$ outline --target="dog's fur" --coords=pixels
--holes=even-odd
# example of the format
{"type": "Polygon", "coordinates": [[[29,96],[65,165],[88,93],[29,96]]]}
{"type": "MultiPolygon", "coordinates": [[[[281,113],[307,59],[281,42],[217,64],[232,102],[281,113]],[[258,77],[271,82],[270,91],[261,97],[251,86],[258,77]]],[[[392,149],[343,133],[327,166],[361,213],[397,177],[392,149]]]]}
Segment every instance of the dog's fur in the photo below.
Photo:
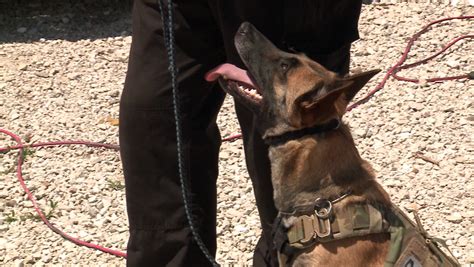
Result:
{"type": "MultiPolygon", "coordinates": [[[[348,104],[356,94],[378,70],[345,77],[341,77],[301,54],[287,53],[278,49],[249,23],[243,23],[236,35],[235,45],[243,61],[248,68],[259,88],[259,93],[264,97],[260,101],[246,97],[235,84],[221,78],[221,85],[238,101],[244,104],[256,114],[264,138],[274,136],[324,123],[334,119],[341,120],[348,104]]],[[[275,204],[279,211],[291,211],[297,206],[312,204],[316,198],[330,199],[350,190],[352,193],[334,206],[335,211],[353,203],[376,202],[391,206],[389,196],[375,180],[375,176],[370,165],[361,158],[356,148],[349,129],[346,125],[342,124],[338,129],[318,135],[310,135],[269,148],[275,204]]],[[[310,251],[299,255],[293,262],[294,266],[377,266],[383,265],[388,249],[390,238],[388,234],[374,234],[365,236],[349,238],[317,245],[310,251]]]]}

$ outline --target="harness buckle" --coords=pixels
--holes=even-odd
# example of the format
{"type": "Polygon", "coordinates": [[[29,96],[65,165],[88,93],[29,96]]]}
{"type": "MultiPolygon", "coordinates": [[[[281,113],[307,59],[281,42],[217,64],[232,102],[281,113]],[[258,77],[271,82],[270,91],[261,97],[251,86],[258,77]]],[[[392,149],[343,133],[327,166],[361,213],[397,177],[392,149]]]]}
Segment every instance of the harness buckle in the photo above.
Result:
{"type": "Polygon", "coordinates": [[[333,210],[332,207],[332,203],[328,200],[324,199],[319,199],[316,201],[315,208],[315,226],[314,224],[315,237],[323,238],[327,237],[331,235],[331,225],[330,218],[332,214],[333,210]]]}

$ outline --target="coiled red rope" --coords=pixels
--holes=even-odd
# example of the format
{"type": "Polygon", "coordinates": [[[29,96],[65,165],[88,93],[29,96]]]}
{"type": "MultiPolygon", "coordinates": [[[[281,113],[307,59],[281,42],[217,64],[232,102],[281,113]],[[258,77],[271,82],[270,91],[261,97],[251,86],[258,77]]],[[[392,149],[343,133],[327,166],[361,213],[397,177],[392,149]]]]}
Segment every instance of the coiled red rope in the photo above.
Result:
{"type": "Polygon", "coordinates": [[[126,257],[126,253],[121,251],[115,250],[91,243],[80,240],[65,233],[49,222],[44,213],[38,204],[35,197],[26,185],[22,174],[23,156],[23,152],[25,148],[42,147],[47,147],[69,145],[83,145],[93,147],[102,147],[104,148],[118,150],[119,146],[115,145],[82,141],[68,141],[50,142],[31,144],[23,144],[21,138],[17,135],[9,131],[0,128],[0,132],[10,136],[17,144],[15,146],[0,148],[0,153],[5,153],[14,150],[18,150],[16,173],[17,178],[21,186],[26,193],[29,199],[32,203],[34,209],[42,221],[54,232],[66,239],[78,245],[84,246],[105,252],[120,257],[126,257]]]}
{"type": "MultiPolygon", "coordinates": [[[[17,135],[9,131],[0,128],[0,132],[10,136],[18,145],[8,147],[0,148],[0,153],[6,153],[13,150],[18,150],[18,155],[16,173],[18,180],[29,199],[32,203],[35,210],[43,222],[54,232],[66,239],[78,245],[84,246],[98,250],[120,257],[126,257],[126,253],[121,251],[103,247],[98,245],[80,240],[65,233],[49,222],[41,209],[37,203],[36,199],[26,185],[22,175],[23,154],[24,148],[47,147],[70,145],[82,145],[92,147],[98,147],[117,150],[120,149],[118,145],[99,143],[84,141],[67,141],[49,142],[29,144],[23,144],[21,138],[17,135]]],[[[356,102],[347,108],[348,112],[371,99],[374,94],[383,88],[389,78],[393,77],[398,80],[417,83],[421,80],[402,77],[396,74],[401,70],[411,68],[423,64],[444,52],[454,44],[463,39],[474,38],[472,34],[458,37],[452,40],[438,52],[424,59],[407,65],[403,65],[407,58],[412,46],[419,37],[424,33],[428,31],[431,26],[446,21],[458,19],[473,19],[474,16],[459,16],[446,18],[434,21],[424,27],[410,39],[401,58],[394,66],[389,69],[380,83],[362,99],[356,102]]],[[[440,82],[448,80],[469,79],[469,74],[455,76],[430,78],[425,80],[427,82],[440,82]]],[[[242,137],[242,134],[236,134],[223,138],[222,141],[231,141],[242,137]]]]}
{"type": "MultiPolygon", "coordinates": [[[[460,19],[473,19],[474,16],[460,16],[456,17],[450,17],[437,20],[430,23],[422,28],[421,30],[411,37],[401,57],[397,63],[392,67],[388,70],[381,82],[371,91],[364,97],[348,107],[347,110],[348,112],[362,104],[366,103],[369,99],[373,97],[377,92],[383,88],[389,78],[393,77],[398,80],[408,82],[418,83],[421,81],[419,79],[415,79],[402,77],[396,74],[401,70],[411,68],[423,64],[436,57],[444,52],[453,45],[459,41],[468,38],[474,38],[474,34],[460,36],[452,40],[446,45],[438,52],[426,58],[410,64],[404,65],[403,64],[407,59],[410,51],[415,42],[421,35],[429,30],[431,26],[443,22],[451,20],[460,19]]],[[[428,82],[437,82],[449,80],[469,79],[470,78],[469,74],[446,77],[429,78],[424,81],[428,82]]]]}

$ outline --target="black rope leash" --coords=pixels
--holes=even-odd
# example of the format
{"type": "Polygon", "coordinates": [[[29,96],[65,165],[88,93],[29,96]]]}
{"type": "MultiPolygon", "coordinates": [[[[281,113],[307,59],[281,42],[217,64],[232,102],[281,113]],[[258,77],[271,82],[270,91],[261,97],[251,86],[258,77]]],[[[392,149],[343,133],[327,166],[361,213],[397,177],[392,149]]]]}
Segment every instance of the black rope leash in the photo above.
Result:
{"type": "Polygon", "coordinates": [[[181,185],[181,189],[186,215],[192,235],[197,244],[205,256],[213,266],[220,266],[208,250],[196,228],[195,223],[192,217],[191,202],[189,191],[189,186],[187,182],[187,174],[185,170],[183,154],[182,135],[180,108],[180,99],[178,95],[178,83],[177,78],[178,70],[175,64],[174,28],[173,27],[173,5],[172,0],[168,0],[167,10],[164,10],[162,0],[157,0],[158,5],[160,10],[163,27],[163,35],[167,51],[169,64],[168,70],[169,70],[171,78],[172,93],[173,99],[174,118],[176,123],[176,135],[178,164],[178,171],[181,185]]]}

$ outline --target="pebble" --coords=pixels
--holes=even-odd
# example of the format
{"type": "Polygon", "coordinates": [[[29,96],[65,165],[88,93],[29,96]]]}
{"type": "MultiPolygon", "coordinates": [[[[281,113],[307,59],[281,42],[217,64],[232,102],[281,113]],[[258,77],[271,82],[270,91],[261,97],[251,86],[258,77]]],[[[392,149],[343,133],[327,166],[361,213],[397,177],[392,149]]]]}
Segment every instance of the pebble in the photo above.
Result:
{"type": "Polygon", "coordinates": [[[17,202],[14,200],[7,200],[5,203],[5,205],[9,207],[13,207],[17,205],[17,202]]]}
{"type": "Polygon", "coordinates": [[[457,245],[461,247],[466,247],[468,244],[468,239],[465,237],[460,237],[457,242],[457,245]]]}
{"type": "Polygon", "coordinates": [[[15,260],[14,262],[14,266],[17,267],[24,267],[25,265],[24,260],[15,260]]]}
{"type": "Polygon", "coordinates": [[[25,63],[20,63],[18,66],[18,70],[20,70],[24,71],[28,69],[29,64],[25,63]]]}
{"type": "Polygon", "coordinates": [[[46,78],[50,77],[50,74],[48,72],[42,71],[40,72],[36,72],[35,75],[42,78],[46,78]]]}
{"type": "Polygon", "coordinates": [[[474,210],[468,210],[470,211],[466,211],[462,213],[462,217],[465,218],[474,218],[474,210]]]}
{"type": "Polygon", "coordinates": [[[469,253],[466,260],[469,264],[470,263],[474,264],[474,250],[472,250],[467,253],[469,253]]]}
{"type": "Polygon", "coordinates": [[[459,66],[459,62],[455,60],[449,60],[447,61],[446,62],[446,63],[449,67],[454,68],[458,68],[459,66]]]}
{"type": "Polygon", "coordinates": [[[9,225],[3,224],[1,225],[0,226],[0,232],[5,232],[9,230],[9,225]]]}
{"type": "Polygon", "coordinates": [[[8,244],[8,240],[4,238],[0,238],[0,250],[3,249],[7,248],[6,247],[7,242],[8,244]]]}
{"type": "Polygon", "coordinates": [[[456,213],[453,213],[447,216],[446,219],[450,222],[456,223],[460,223],[463,219],[463,218],[460,213],[454,212],[456,213]]]}

